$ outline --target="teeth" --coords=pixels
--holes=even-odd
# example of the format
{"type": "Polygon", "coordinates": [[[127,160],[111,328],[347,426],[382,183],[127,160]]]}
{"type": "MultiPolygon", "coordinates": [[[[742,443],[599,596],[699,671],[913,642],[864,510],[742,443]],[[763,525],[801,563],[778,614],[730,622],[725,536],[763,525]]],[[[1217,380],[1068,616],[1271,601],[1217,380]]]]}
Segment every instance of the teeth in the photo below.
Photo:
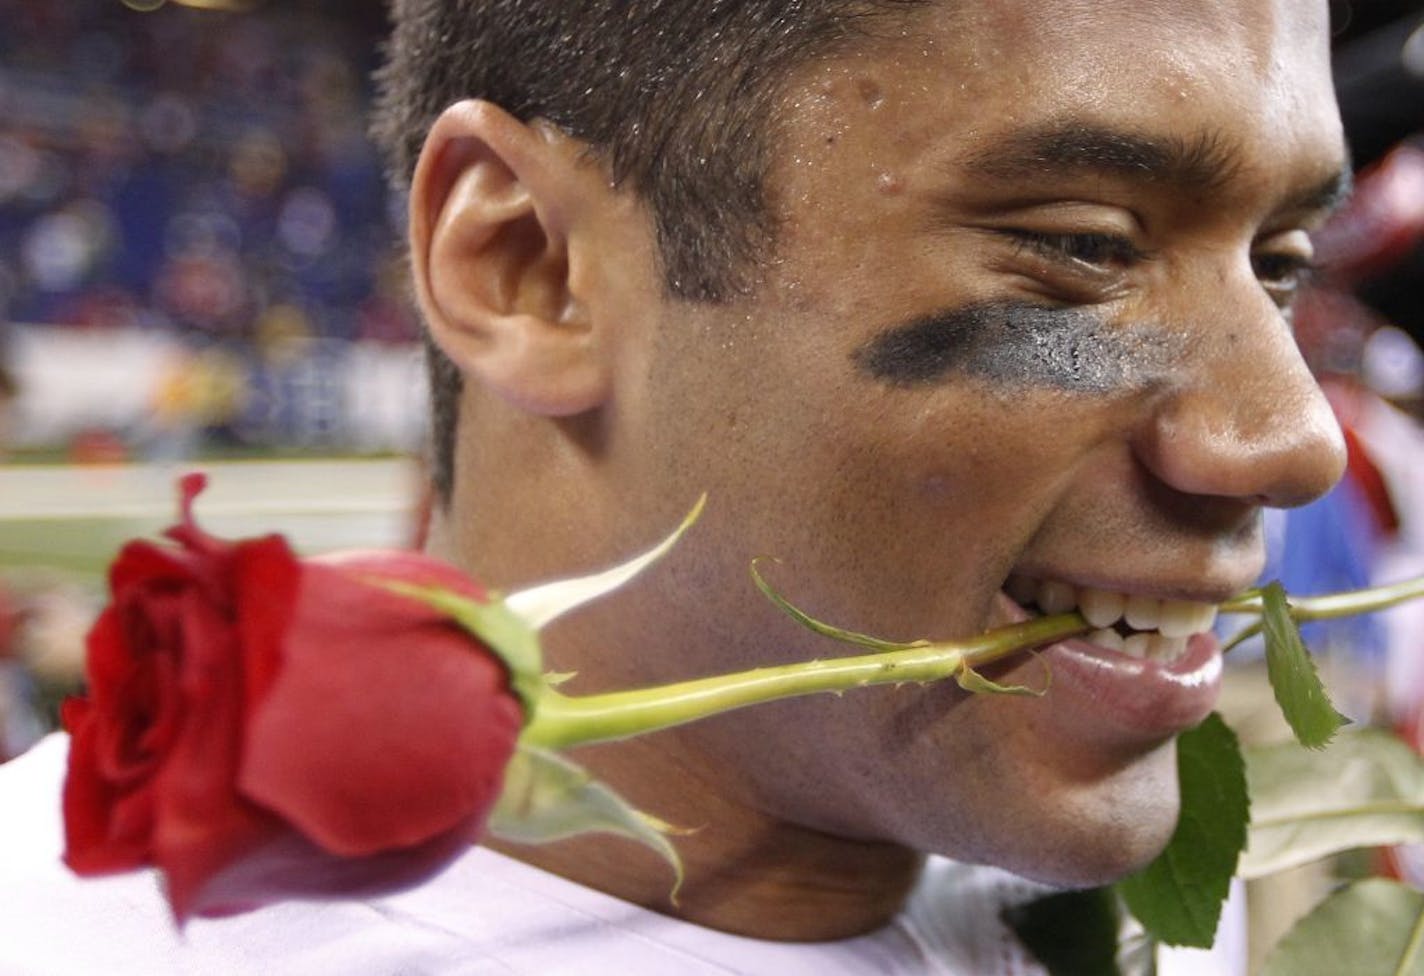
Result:
{"type": "MultiPolygon", "coordinates": [[[[1122,639],[1122,653],[1128,656],[1141,659],[1150,659],[1168,663],[1174,662],[1186,652],[1187,638],[1172,638],[1153,633],[1136,633],[1122,639]]],[[[1091,635],[1088,640],[1094,640],[1091,635]]]]}
{"type": "Polygon", "coordinates": [[[1067,612],[1075,608],[1078,602],[1076,590],[1072,585],[1058,581],[1045,581],[1039,584],[1037,599],[1038,607],[1049,615],[1067,612]]]}
{"type": "Polygon", "coordinates": [[[1171,637],[1161,635],[1153,637],[1153,644],[1149,649],[1149,656],[1168,664],[1173,663],[1185,654],[1187,643],[1187,637],[1171,637]]]}
{"type": "Polygon", "coordinates": [[[1158,629],[1166,637],[1186,637],[1192,634],[1207,631],[1214,625],[1217,609],[1213,604],[1176,600],[1162,600],[1161,617],[1158,629]]]}
{"type": "Polygon", "coordinates": [[[1128,656],[1136,658],[1146,658],[1155,635],[1144,633],[1136,633],[1124,638],[1122,653],[1128,656]]]}
{"type": "Polygon", "coordinates": [[[1114,630],[1108,629],[1099,629],[1088,634],[1085,639],[1091,643],[1112,650],[1122,652],[1124,645],[1124,638],[1114,630]]]}
{"type": "Polygon", "coordinates": [[[1128,625],[1136,630],[1155,630],[1159,625],[1161,617],[1161,601],[1151,597],[1134,594],[1127,598],[1124,613],[1124,617],[1128,625]]]}
{"type": "Polygon", "coordinates": [[[1010,597],[1022,605],[1036,604],[1044,614],[1056,614],[1078,609],[1096,631],[1086,639],[1102,646],[1117,649],[1114,638],[1121,639],[1111,628],[1124,619],[1129,629],[1153,633],[1167,642],[1151,647],[1138,642],[1124,653],[1170,660],[1184,652],[1186,637],[1209,631],[1215,623],[1218,608],[1210,603],[1153,597],[1085,587],[1080,589],[1061,581],[1015,576],[1006,581],[1005,588],[1010,597]]]}
{"type": "Polygon", "coordinates": [[[1122,617],[1126,601],[1124,595],[1116,592],[1090,588],[1086,588],[1081,591],[1078,602],[1079,611],[1094,627],[1109,628],[1122,617]]]}
{"type": "Polygon", "coordinates": [[[1182,656],[1186,651],[1187,637],[1174,638],[1152,633],[1135,633],[1125,638],[1114,630],[1103,628],[1091,632],[1083,639],[1092,644],[1139,659],[1151,659],[1170,664],[1182,656]]]}

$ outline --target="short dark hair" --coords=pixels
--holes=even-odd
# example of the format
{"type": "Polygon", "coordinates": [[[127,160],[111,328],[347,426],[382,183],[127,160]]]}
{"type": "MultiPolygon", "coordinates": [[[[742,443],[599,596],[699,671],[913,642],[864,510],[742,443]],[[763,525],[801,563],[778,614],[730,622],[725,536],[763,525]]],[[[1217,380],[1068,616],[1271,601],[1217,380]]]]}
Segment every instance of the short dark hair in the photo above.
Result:
{"type": "MultiPolygon", "coordinates": [[[[877,15],[927,5],[932,0],[392,0],[393,30],[377,80],[379,88],[373,133],[387,154],[392,185],[406,189],[427,132],[445,107],[465,97],[486,98],[522,120],[545,119],[587,144],[606,166],[616,184],[630,187],[647,203],[654,223],[665,290],[670,296],[701,302],[722,302],[753,285],[753,262],[775,239],[763,181],[769,164],[770,121],[779,83],[791,69],[865,35],[877,15]]],[[[448,500],[452,486],[455,425],[461,380],[458,369],[427,341],[432,391],[432,475],[439,497],[448,500]]]]}

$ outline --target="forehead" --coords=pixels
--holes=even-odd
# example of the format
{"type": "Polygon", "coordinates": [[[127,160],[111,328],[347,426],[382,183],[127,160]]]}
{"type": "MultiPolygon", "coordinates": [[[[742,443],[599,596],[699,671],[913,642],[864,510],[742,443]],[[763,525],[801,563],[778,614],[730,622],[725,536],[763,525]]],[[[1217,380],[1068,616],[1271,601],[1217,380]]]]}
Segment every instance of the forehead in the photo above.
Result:
{"type": "Polygon", "coordinates": [[[795,163],[845,162],[854,146],[897,179],[910,179],[903,166],[933,160],[941,168],[983,156],[998,143],[1030,129],[1078,125],[1214,146],[1242,166],[1242,179],[1315,183],[1344,164],[1343,140],[1330,77],[1327,5],[1309,0],[996,0],[990,3],[934,3],[909,14],[836,59],[809,64],[788,81],[778,124],[794,149],[790,177],[796,179],[795,163]]]}
{"type": "Polygon", "coordinates": [[[1154,110],[1168,104],[1208,108],[1230,101],[1248,112],[1259,106],[1273,112],[1334,99],[1329,80],[1328,17],[1325,5],[1311,0],[1086,0],[998,0],[992,3],[966,4],[952,12],[939,4],[920,21],[925,52],[938,48],[959,70],[960,79],[970,90],[985,82],[1039,102],[1100,106],[1107,111],[1154,110]],[[1042,85],[1050,76],[1058,86],[1042,85]]]}
{"type": "Polygon", "coordinates": [[[1123,54],[1164,56],[1187,72],[1207,53],[1223,55],[1237,67],[1263,78],[1298,54],[1328,55],[1328,9],[1323,0],[995,0],[991,3],[963,3],[942,0],[923,7],[924,16],[901,32],[902,37],[934,38],[931,43],[958,42],[972,58],[967,66],[974,69],[977,56],[998,61],[1048,58],[1056,70],[1065,62],[1079,62],[1091,67],[1129,67],[1113,61],[1123,54]]]}

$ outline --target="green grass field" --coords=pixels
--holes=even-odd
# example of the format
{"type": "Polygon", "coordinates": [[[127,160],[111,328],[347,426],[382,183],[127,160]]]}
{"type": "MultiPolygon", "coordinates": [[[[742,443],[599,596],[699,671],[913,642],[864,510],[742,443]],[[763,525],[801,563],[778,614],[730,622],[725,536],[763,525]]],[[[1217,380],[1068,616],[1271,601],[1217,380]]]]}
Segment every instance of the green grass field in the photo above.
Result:
{"type": "MultiPolygon", "coordinates": [[[[411,463],[397,459],[206,462],[209,486],[196,505],[201,524],[216,534],[233,538],[282,531],[300,551],[312,553],[341,548],[404,545],[410,537],[409,513],[416,495],[416,474],[411,463]]],[[[55,464],[0,467],[0,573],[36,570],[101,580],[105,568],[125,539],[158,534],[176,519],[177,504],[174,486],[178,470],[131,465],[89,469],[55,464]]]]}
{"type": "Polygon", "coordinates": [[[150,532],[154,527],[139,520],[94,519],[41,519],[7,522],[0,526],[0,573],[37,569],[60,572],[97,580],[124,540],[150,532]]]}

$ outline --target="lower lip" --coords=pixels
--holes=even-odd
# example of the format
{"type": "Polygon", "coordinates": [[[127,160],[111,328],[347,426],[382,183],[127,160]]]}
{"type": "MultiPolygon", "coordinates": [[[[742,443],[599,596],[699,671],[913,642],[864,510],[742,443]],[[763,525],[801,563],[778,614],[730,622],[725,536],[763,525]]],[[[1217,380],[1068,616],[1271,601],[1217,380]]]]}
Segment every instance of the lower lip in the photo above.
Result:
{"type": "MultiPolygon", "coordinates": [[[[1049,666],[1051,681],[1048,696],[1056,714],[1066,709],[1065,718],[1078,730],[1151,742],[1175,735],[1199,724],[1214,708],[1220,692],[1223,664],[1219,642],[1212,633],[1193,634],[1181,656],[1171,662],[1134,658],[1079,639],[1065,640],[1041,650],[1041,660],[1049,666]]],[[[1004,601],[1011,604],[1016,618],[1029,616],[1005,596],[1004,601]]]]}

